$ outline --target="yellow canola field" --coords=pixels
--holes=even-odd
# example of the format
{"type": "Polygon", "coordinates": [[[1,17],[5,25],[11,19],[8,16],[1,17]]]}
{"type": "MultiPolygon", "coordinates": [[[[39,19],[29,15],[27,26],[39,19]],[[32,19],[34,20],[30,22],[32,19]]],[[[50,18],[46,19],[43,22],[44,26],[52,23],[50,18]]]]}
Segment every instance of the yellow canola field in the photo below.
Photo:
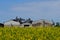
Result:
{"type": "Polygon", "coordinates": [[[36,28],[32,27],[25,28],[15,27],[3,27],[5,28],[0,28],[0,40],[60,40],[60,28],[58,27],[34,27],[36,28]]]}

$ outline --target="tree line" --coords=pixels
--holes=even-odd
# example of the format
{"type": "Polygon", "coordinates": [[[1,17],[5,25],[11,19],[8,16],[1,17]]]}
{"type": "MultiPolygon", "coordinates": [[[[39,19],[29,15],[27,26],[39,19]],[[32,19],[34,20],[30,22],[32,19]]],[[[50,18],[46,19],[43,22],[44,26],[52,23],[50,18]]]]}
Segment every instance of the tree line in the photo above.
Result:
{"type": "Polygon", "coordinates": [[[20,23],[20,24],[27,23],[32,23],[34,21],[30,18],[26,19],[26,20],[20,17],[21,18],[16,17],[16,18],[12,20],[20,23]]]}
{"type": "Polygon", "coordinates": [[[56,27],[60,27],[60,22],[54,22],[52,19],[52,22],[55,28],[56,27]]]}

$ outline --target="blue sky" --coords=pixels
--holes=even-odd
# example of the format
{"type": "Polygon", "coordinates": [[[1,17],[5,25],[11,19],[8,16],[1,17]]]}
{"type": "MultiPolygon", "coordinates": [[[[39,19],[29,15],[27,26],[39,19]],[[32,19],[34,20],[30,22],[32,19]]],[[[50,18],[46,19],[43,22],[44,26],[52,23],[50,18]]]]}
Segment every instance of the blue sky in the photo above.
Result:
{"type": "Polygon", "coordinates": [[[60,23],[60,0],[0,0],[0,22],[3,22],[16,17],[16,16],[20,17],[25,18],[25,19],[30,18],[34,20],[45,19],[49,20],[53,19],[55,21],[59,21],[60,23]]]}

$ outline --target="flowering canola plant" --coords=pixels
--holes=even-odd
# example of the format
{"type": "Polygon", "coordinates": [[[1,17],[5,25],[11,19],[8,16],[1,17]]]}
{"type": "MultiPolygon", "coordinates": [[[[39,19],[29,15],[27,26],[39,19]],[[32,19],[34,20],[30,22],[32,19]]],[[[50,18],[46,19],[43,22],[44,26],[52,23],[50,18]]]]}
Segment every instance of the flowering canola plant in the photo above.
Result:
{"type": "Polygon", "coordinates": [[[0,28],[0,40],[60,40],[60,28],[58,27],[30,27],[26,28],[14,27],[3,27],[5,28],[0,28]]]}

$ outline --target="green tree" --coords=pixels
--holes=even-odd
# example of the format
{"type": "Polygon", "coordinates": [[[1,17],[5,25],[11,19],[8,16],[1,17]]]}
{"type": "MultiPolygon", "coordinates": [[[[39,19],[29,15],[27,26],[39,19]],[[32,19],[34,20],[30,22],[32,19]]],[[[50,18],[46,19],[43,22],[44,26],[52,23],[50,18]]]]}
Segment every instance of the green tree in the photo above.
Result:
{"type": "Polygon", "coordinates": [[[26,23],[32,23],[34,21],[30,19],[32,18],[28,18],[25,22],[26,23]]]}
{"type": "Polygon", "coordinates": [[[55,26],[58,27],[60,26],[60,23],[58,22],[57,21],[55,26]]]}

